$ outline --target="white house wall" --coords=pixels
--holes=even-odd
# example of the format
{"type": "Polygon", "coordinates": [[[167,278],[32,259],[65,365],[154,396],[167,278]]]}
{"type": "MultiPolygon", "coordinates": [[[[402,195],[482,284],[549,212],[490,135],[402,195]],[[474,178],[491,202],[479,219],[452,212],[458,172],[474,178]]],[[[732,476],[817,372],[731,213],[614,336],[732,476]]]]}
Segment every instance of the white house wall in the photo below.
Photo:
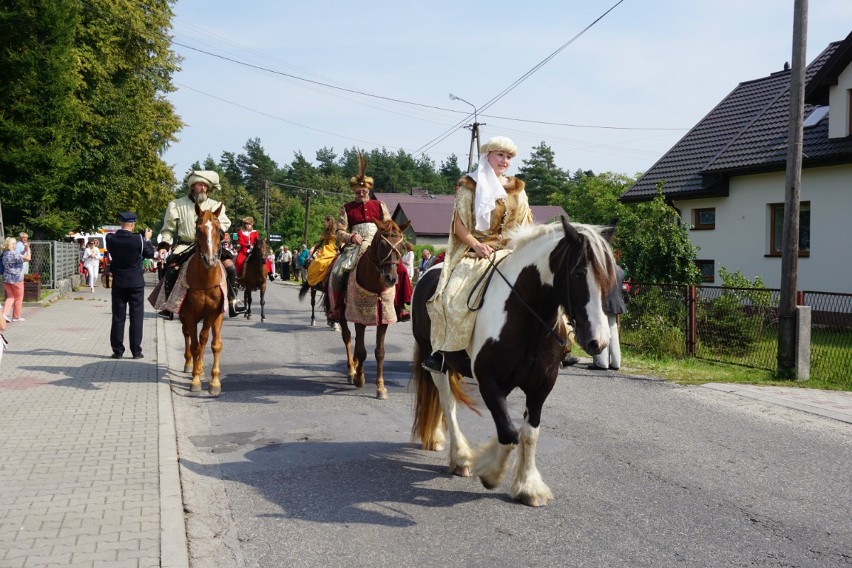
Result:
{"type": "MultiPolygon", "coordinates": [[[[722,285],[717,272],[722,265],[731,273],[738,269],[750,280],[759,275],[768,288],[779,288],[781,280],[781,257],[768,257],[770,232],[769,203],[784,203],[784,172],[736,177],[730,180],[729,197],[678,201],[674,204],[681,212],[684,222],[691,227],[693,219],[693,209],[715,207],[715,230],[690,230],[690,241],[700,248],[696,258],[714,261],[716,271],[714,285],[722,285]]],[[[849,235],[852,224],[849,219],[852,211],[852,165],[803,169],[800,200],[810,202],[811,256],[798,258],[798,290],[852,293],[852,239],[849,235]]]]}
{"type": "Polygon", "coordinates": [[[829,90],[829,106],[830,110],[829,119],[829,138],[842,138],[852,134],[849,132],[850,118],[852,111],[850,107],[850,91],[852,91],[852,65],[850,65],[838,76],[837,85],[831,86],[829,90]]]}

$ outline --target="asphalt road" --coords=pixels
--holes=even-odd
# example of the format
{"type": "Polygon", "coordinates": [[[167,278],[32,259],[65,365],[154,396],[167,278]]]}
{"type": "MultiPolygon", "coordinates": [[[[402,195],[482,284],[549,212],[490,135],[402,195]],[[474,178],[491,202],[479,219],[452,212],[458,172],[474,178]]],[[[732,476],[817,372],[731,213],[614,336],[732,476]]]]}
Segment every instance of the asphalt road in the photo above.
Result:
{"type": "MultiPolygon", "coordinates": [[[[412,344],[410,324],[395,324],[389,330],[385,370],[389,401],[375,400],[373,337],[368,335],[368,380],[360,391],[346,383],[341,336],[324,326],[308,327],[310,306],[297,300],[295,287],[272,282],[267,291],[266,322],[260,323],[257,297],[253,320],[231,319],[224,323],[223,394],[218,400],[187,393],[188,376],[174,371],[173,388],[191,561],[194,567],[479,566],[785,566],[852,567],[852,438],[848,424],[699,387],[684,387],[624,373],[597,373],[576,367],[564,370],[545,407],[536,463],[556,498],[544,508],[533,509],[510,500],[507,481],[494,490],[485,490],[476,479],[449,476],[445,453],[424,452],[410,441],[411,405],[408,377],[412,344]]],[[[462,409],[459,420],[471,443],[484,442],[495,434],[492,419],[462,409]]],[[[166,323],[170,370],[182,370],[182,339],[178,321],[166,323]]],[[[517,423],[521,420],[523,400],[520,392],[509,399],[517,423]]]]}

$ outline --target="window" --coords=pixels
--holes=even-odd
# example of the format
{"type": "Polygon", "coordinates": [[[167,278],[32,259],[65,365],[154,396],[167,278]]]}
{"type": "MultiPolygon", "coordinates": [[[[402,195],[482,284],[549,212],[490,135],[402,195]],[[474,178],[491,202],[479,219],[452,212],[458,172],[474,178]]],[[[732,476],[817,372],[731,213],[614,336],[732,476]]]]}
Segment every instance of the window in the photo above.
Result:
{"type": "Polygon", "coordinates": [[[808,128],[817,125],[829,112],[829,106],[816,106],[812,111],[808,117],[803,121],[803,128],[808,128]]]}
{"type": "Polygon", "coordinates": [[[701,282],[715,282],[716,278],[716,261],[712,260],[696,260],[694,264],[698,267],[698,271],[701,272],[701,282]]]}
{"type": "MultiPolygon", "coordinates": [[[[781,256],[782,252],[784,215],[784,203],[780,204],[770,204],[770,248],[768,256],[781,256]]],[[[810,246],[810,202],[801,202],[799,216],[799,256],[809,256],[810,246]]]]}
{"type": "Polygon", "coordinates": [[[848,92],[847,110],[848,122],[848,126],[847,135],[852,135],[852,88],[848,92]]]}
{"type": "Polygon", "coordinates": [[[697,209],[693,209],[693,230],[711,230],[715,229],[715,208],[701,208],[697,209]]]}

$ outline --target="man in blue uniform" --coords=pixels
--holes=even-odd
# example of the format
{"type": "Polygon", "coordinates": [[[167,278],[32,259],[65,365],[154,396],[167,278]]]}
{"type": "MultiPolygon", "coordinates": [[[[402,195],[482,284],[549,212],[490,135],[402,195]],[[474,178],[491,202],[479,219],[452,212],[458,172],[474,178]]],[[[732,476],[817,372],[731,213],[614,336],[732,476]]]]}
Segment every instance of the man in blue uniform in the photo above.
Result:
{"type": "Polygon", "coordinates": [[[114,359],[121,358],[125,350],[123,341],[125,323],[129,306],[129,340],[131,353],[134,359],[142,359],[143,355],[141,346],[143,331],[144,303],[144,283],[142,263],[143,258],[153,259],[156,250],[151,242],[152,230],[146,228],[144,235],[133,232],[137,218],[133,212],[119,212],[120,230],[106,236],[106,248],[110,256],[110,269],[113,279],[112,292],[112,321],[110,339],[114,359]]]}

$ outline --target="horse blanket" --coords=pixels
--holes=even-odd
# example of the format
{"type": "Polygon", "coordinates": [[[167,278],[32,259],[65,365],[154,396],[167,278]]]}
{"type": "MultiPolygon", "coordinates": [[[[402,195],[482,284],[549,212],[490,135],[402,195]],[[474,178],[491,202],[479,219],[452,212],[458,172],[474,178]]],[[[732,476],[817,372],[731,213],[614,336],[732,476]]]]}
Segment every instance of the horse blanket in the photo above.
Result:
{"type": "Polygon", "coordinates": [[[395,287],[390,287],[380,294],[366,290],[357,283],[356,270],[351,270],[349,274],[349,280],[346,291],[346,321],[371,326],[396,323],[397,319],[396,311],[394,307],[395,287]]]}
{"type": "MultiPolygon", "coordinates": [[[[186,273],[189,262],[188,260],[181,265],[177,280],[168,298],[165,297],[165,291],[162,278],[148,297],[149,303],[157,310],[166,310],[178,314],[181,306],[186,296],[188,289],[186,273]]],[[[227,287],[226,272],[222,262],[217,263],[221,273],[221,277],[219,286],[223,294],[223,298],[227,298],[227,287]]],[[[223,312],[224,312],[227,301],[223,302],[223,312]]]]}

